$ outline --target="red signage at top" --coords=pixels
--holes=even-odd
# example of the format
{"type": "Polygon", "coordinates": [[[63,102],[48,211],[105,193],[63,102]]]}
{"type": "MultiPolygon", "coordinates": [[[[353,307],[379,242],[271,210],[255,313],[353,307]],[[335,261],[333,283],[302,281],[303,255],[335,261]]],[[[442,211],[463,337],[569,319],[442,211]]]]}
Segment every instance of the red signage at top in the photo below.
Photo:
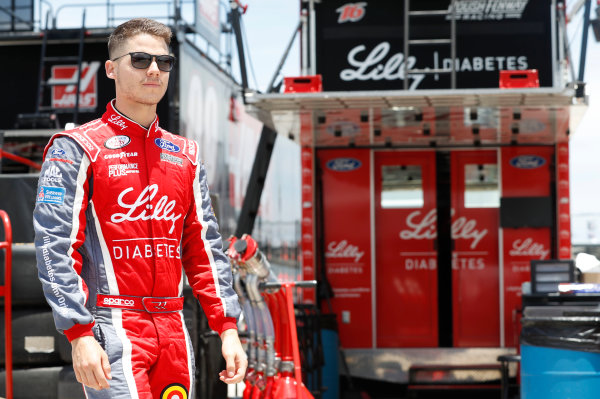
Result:
{"type": "MultiPolygon", "coordinates": [[[[52,86],[52,108],[75,108],[76,84],[71,83],[77,79],[77,65],[61,65],[52,67],[52,76],[49,82],[56,83],[66,83],[63,85],[52,86]]],[[[97,79],[97,72],[100,66],[100,61],[92,61],[91,63],[82,63],[82,71],[80,83],[79,108],[96,108],[98,100],[97,79]]]]}

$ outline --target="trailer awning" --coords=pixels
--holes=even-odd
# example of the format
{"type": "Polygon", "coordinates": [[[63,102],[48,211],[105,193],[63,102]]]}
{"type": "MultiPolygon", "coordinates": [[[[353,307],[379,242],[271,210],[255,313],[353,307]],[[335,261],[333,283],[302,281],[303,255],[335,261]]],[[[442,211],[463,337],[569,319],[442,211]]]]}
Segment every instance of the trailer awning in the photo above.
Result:
{"type": "Polygon", "coordinates": [[[396,91],[335,92],[269,94],[246,93],[247,110],[278,132],[304,145],[313,145],[317,147],[372,146],[448,146],[516,144],[550,144],[568,140],[569,131],[573,131],[586,107],[574,102],[574,89],[530,88],[505,90],[497,89],[475,89],[396,91]]]}

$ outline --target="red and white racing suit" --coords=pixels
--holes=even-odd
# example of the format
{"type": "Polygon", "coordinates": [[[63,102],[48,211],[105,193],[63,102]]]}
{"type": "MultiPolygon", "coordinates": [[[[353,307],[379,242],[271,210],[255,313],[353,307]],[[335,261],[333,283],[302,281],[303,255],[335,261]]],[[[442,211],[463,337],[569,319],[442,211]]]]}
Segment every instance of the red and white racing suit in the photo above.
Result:
{"type": "Polygon", "coordinates": [[[52,137],[46,149],[39,183],[34,219],[39,276],[47,299],[53,310],[56,327],[70,339],[93,334],[108,354],[112,371],[111,390],[96,391],[86,387],[87,398],[186,398],[192,396],[194,369],[193,352],[182,314],[183,268],[195,295],[200,301],[211,328],[219,333],[235,326],[240,310],[237,297],[231,286],[231,273],[211,205],[204,167],[198,160],[197,142],[170,133],[160,128],[157,119],[147,129],[119,113],[111,102],[102,118],[52,137]]]}

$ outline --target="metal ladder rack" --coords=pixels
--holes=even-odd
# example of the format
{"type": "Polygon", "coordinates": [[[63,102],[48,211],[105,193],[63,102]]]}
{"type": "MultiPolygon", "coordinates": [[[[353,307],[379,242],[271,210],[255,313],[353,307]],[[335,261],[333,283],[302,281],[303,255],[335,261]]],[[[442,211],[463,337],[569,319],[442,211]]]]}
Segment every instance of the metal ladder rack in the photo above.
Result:
{"type": "Polygon", "coordinates": [[[40,115],[45,111],[49,111],[55,113],[73,113],[73,122],[77,123],[78,119],[80,95],[80,89],[83,59],[83,53],[85,34],[85,26],[86,12],[84,8],[82,15],[82,24],[79,31],[78,56],[47,56],[48,39],[52,34],[55,29],[50,27],[50,10],[46,16],[46,26],[42,32],[42,40],[40,62],[37,97],[35,115],[40,115]],[[47,106],[42,105],[45,90],[47,87],[60,86],[66,86],[68,85],[75,85],[75,106],[71,108],[55,108],[51,105],[47,106]],[[77,66],[76,75],[69,79],[44,79],[44,75],[46,68],[49,63],[69,63],[77,62],[77,66]]]}
{"type": "Polygon", "coordinates": [[[410,75],[419,74],[444,74],[449,73],[451,76],[451,89],[456,89],[456,67],[455,63],[456,57],[456,29],[455,6],[455,0],[450,0],[450,11],[446,10],[415,10],[411,11],[410,0],[404,0],[404,90],[408,90],[408,79],[410,75]],[[434,45],[437,44],[446,44],[450,46],[451,58],[451,68],[415,69],[408,69],[408,62],[411,46],[422,45],[434,45]],[[434,17],[437,16],[450,16],[450,38],[426,39],[410,39],[410,23],[411,17],[434,17]]]}

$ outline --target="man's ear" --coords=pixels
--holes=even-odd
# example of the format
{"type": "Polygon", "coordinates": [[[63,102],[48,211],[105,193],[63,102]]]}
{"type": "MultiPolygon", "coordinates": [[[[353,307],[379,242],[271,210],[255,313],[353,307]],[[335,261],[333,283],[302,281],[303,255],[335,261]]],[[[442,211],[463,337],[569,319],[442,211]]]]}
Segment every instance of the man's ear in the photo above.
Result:
{"type": "Polygon", "coordinates": [[[107,77],[110,79],[115,79],[116,77],[116,70],[114,61],[108,60],[105,63],[105,68],[107,77]]]}

